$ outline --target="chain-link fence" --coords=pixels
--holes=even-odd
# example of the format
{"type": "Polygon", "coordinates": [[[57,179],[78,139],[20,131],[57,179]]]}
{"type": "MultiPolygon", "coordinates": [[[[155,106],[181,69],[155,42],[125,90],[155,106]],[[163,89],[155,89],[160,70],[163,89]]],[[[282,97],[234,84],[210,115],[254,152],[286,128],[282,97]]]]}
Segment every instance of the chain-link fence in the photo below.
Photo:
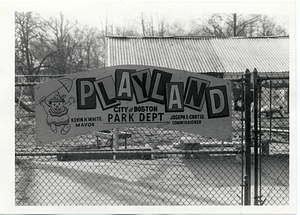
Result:
{"type": "MultiPolygon", "coordinates": [[[[33,84],[24,83],[15,85],[15,151],[16,155],[15,176],[15,197],[16,205],[143,205],[243,205],[244,163],[243,155],[244,141],[244,124],[242,102],[243,81],[239,80],[232,80],[232,142],[226,142],[202,136],[180,131],[168,130],[159,128],[129,127],[104,131],[99,131],[66,139],[41,146],[36,144],[33,84]],[[117,150],[112,147],[115,138],[119,139],[119,146],[117,150]]],[[[261,158],[261,192],[266,205],[271,204],[281,205],[288,204],[288,168],[284,169],[282,160],[289,162],[286,158],[274,152],[273,148],[288,147],[288,138],[287,143],[273,146],[273,142],[269,144],[269,154],[261,158]],[[286,194],[287,201],[270,201],[282,193],[286,194]],[[271,169],[275,167],[274,174],[270,174],[271,169]]],[[[275,118],[271,116],[268,122],[273,126],[275,118]]],[[[261,132],[266,126],[261,126],[261,132]]],[[[260,140],[263,144],[263,135],[260,140]]]]}
{"type": "Polygon", "coordinates": [[[289,203],[289,144],[290,146],[289,137],[289,77],[283,74],[273,74],[273,77],[261,77],[259,93],[259,127],[260,157],[260,203],[266,205],[285,205],[289,203]]]}

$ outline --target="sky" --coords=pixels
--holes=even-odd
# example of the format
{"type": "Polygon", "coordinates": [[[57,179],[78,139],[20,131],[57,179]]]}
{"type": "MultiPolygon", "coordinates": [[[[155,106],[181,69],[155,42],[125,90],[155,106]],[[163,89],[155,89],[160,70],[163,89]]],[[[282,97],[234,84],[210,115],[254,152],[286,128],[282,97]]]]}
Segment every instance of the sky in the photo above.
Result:
{"type": "Polygon", "coordinates": [[[236,1],[232,2],[228,1],[196,1],[63,1],[37,1],[29,3],[26,1],[21,2],[13,6],[16,11],[34,11],[47,16],[55,16],[62,12],[67,19],[75,21],[76,19],[81,24],[85,24],[91,27],[101,27],[101,23],[104,24],[106,19],[115,25],[134,24],[140,20],[141,13],[150,18],[152,14],[154,22],[162,19],[163,18],[170,23],[178,21],[185,23],[202,18],[206,18],[212,13],[234,13],[232,12],[243,14],[265,14],[275,18],[278,24],[285,25],[284,21],[287,20],[286,18],[291,12],[289,7],[286,6],[290,3],[287,1],[236,1]]]}

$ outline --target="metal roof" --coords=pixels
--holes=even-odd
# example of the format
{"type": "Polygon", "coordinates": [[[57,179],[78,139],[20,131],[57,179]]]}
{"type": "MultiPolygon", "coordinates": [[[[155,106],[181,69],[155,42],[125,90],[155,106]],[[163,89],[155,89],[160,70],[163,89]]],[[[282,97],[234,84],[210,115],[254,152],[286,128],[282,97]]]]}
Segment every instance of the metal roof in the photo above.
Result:
{"type": "Polygon", "coordinates": [[[241,37],[225,38],[203,37],[107,37],[107,57],[106,66],[125,65],[134,64],[173,68],[200,73],[213,72],[217,72],[236,73],[243,72],[247,69],[252,70],[257,67],[258,72],[285,72],[289,71],[289,37],[241,37]]]}

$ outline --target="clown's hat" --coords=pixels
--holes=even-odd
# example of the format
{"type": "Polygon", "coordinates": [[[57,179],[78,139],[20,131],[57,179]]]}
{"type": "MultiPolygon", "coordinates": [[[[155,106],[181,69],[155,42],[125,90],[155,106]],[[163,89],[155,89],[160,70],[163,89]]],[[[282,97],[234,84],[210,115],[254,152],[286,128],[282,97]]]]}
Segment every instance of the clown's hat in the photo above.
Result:
{"type": "Polygon", "coordinates": [[[60,96],[59,92],[56,92],[53,97],[53,99],[52,97],[49,101],[50,103],[53,102],[64,102],[64,99],[60,96]]]}

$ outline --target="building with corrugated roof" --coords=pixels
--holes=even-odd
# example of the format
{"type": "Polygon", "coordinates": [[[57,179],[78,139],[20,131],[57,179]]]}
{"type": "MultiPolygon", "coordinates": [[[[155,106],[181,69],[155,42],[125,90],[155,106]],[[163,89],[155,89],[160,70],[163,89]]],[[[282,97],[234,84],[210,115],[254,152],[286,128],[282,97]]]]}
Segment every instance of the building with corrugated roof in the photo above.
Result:
{"type": "Polygon", "coordinates": [[[218,76],[233,77],[239,76],[244,73],[247,68],[251,71],[256,68],[260,74],[287,73],[289,72],[289,36],[279,37],[237,37],[227,38],[205,37],[121,37],[109,36],[107,39],[107,53],[106,66],[125,65],[145,65],[171,68],[200,73],[211,73],[218,76]]]}

